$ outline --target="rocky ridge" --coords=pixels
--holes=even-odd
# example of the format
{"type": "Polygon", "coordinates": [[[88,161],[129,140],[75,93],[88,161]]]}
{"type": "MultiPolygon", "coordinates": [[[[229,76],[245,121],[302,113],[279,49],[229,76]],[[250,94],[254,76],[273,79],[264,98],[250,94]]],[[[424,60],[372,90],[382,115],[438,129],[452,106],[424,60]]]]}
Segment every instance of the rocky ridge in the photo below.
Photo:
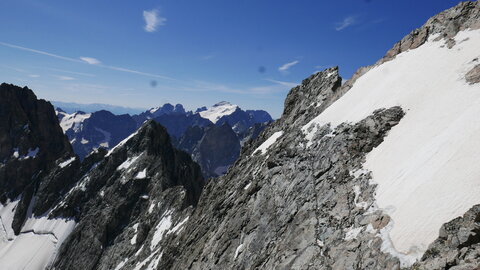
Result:
{"type": "Polygon", "coordinates": [[[465,2],[434,17],[394,46],[375,66],[362,68],[348,81],[342,85],[337,68],[332,68],[312,76],[289,93],[282,118],[268,127],[251,146],[243,149],[240,158],[226,175],[208,183],[197,208],[182,232],[178,237],[179,246],[167,247],[159,266],[163,269],[383,269],[472,269],[480,264],[478,249],[477,229],[479,225],[476,205],[461,218],[456,219],[444,225],[438,238],[418,261],[416,256],[405,255],[396,251],[388,235],[392,225],[390,217],[375,205],[376,184],[370,183],[371,173],[362,169],[366,154],[381,143],[392,127],[399,123],[406,112],[399,107],[384,108],[356,123],[344,123],[334,129],[327,125],[318,129],[308,147],[301,128],[349,90],[358,78],[374,67],[392,60],[400,53],[417,48],[423,44],[431,37],[439,41],[443,39],[447,48],[456,48],[450,39],[460,31],[478,28],[480,6],[479,2],[465,2]],[[271,141],[273,134],[280,134],[275,141],[271,141]],[[267,149],[263,155],[259,148],[267,149]]]}

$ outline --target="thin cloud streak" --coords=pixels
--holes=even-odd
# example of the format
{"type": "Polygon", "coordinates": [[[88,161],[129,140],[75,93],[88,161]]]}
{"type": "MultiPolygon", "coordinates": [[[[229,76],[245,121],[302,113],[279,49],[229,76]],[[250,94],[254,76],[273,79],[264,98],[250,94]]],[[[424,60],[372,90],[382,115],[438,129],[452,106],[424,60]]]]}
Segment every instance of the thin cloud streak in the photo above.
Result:
{"type": "Polygon", "coordinates": [[[2,42],[0,42],[0,45],[12,48],[30,52],[48,56],[55,58],[60,59],[67,61],[79,63],[83,63],[80,60],[68,57],[66,57],[50,53],[43,51],[20,46],[8,43],[2,42]]]}
{"type": "Polygon", "coordinates": [[[95,75],[86,73],[71,71],[54,68],[44,67],[37,67],[35,68],[48,70],[52,71],[65,73],[75,75],[85,76],[90,77],[95,77],[95,75]]]}
{"type": "MultiPolygon", "coordinates": [[[[47,56],[67,61],[85,64],[92,65],[84,60],[67,57],[47,52],[29,48],[3,42],[0,42],[0,45],[12,48],[30,52],[47,56]]],[[[139,71],[116,66],[112,66],[101,64],[94,64],[96,66],[113,70],[123,72],[140,75],[150,77],[163,79],[170,80],[176,80],[176,79],[166,76],[139,71]]],[[[90,58],[93,59],[95,58],[90,58]]]]}
{"type": "Polygon", "coordinates": [[[67,76],[54,76],[59,80],[64,81],[68,81],[75,80],[75,78],[67,76]]]}
{"type": "Polygon", "coordinates": [[[345,18],[344,18],[342,22],[340,22],[336,23],[335,30],[338,31],[344,30],[345,28],[349,27],[358,23],[357,16],[349,16],[345,18]]]}
{"type": "Polygon", "coordinates": [[[90,57],[80,57],[79,59],[83,61],[88,64],[94,65],[98,65],[101,64],[101,60],[100,62],[98,59],[90,57]]]}
{"type": "Polygon", "coordinates": [[[296,65],[300,62],[297,60],[290,62],[283,65],[278,68],[279,71],[283,73],[288,73],[288,70],[295,65],[296,65]]]}
{"type": "Polygon", "coordinates": [[[290,82],[286,82],[272,79],[266,79],[266,80],[277,84],[280,85],[287,87],[292,88],[298,85],[298,84],[290,82]]]}

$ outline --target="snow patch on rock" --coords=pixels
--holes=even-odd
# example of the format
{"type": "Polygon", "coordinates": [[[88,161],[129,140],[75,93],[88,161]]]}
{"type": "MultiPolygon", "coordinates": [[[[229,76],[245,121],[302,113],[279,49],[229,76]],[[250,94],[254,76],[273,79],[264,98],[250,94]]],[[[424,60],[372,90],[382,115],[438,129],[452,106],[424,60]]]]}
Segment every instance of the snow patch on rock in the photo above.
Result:
{"type": "Polygon", "coordinates": [[[272,135],[256,149],[255,150],[252,154],[252,157],[256,152],[261,151],[262,155],[266,153],[268,148],[272,145],[283,135],[283,131],[279,131],[277,132],[276,132],[272,135]]]}

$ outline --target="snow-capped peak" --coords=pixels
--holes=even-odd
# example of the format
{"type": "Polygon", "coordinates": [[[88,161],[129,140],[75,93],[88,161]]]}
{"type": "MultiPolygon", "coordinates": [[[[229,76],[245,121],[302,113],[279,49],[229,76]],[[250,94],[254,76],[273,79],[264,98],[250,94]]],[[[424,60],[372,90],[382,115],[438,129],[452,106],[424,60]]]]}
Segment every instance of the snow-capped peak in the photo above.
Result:
{"type": "Polygon", "coordinates": [[[90,118],[91,114],[89,112],[88,114],[83,112],[77,112],[70,114],[65,113],[63,112],[57,111],[57,115],[62,114],[63,114],[63,116],[60,121],[60,125],[64,132],[72,128],[73,129],[77,132],[78,130],[82,128],[83,124],[83,123],[86,119],[90,118]]]}
{"type": "Polygon", "coordinates": [[[230,103],[226,101],[222,101],[220,102],[215,104],[211,107],[206,110],[202,111],[199,112],[199,113],[201,117],[209,120],[214,123],[216,123],[219,119],[223,117],[223,116],[230,115],[236,111],[239,107],[230,103]]]}

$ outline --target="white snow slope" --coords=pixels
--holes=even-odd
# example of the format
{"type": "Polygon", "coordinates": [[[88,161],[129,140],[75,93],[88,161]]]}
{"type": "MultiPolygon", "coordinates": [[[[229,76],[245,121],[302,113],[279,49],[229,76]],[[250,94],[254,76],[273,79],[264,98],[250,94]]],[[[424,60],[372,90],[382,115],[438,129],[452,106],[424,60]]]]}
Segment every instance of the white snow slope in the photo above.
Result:
{"type": "Polygon", "coordinates": [[[227,102],[223,101],[223,102],[218,103],[209,108],[205,111],[203,111],[199,112],[199,113],[201,117],[209,120],[213,123],[215,124],[221,117],[232,114],[238,107],[237,105],[233,105],[227,102]]]}
{"type": "Polygon", "coordinates": [[[18,236],[14,234],[11,226],[14,214],[14,210],[19,200],[10,202],[5,205],[0,204],[0,269],[11,270],[21,269],[32,270],[42,270],[47,268],[53,261],[58,251],[58,249],[62,243],[75,227],[75,222],[71,220],[69,221],[62,219],[48,219],[44,216],[40,217],[31,217],[27,219],[18,236]]]}
{"type": "Polygon", "coordinates": [[[432,36],[428,42],[416,49],[402,53],[393,60],[372,69],[357,80],[352,89],[303,128],[307,138],[311,140],[313,133],[306,130],[313,125],[323,125],[330,122],[334,127],[343,122],[356,122],[372,114],[375,109],[401,106],[406,113],[403,119],[387,135],[384,142],[367,155],[364,168],[372,172],[373,182],[377,183],[376,201],[379,207],[391,216],[393,225],[389,235],[396,250],[401,253],[418,257],[424,252],[429,244],[437,238],[441,225],[461,215],[474,205],[480,203],[480,142],[480,84],[469,85],[465,80],[465,74],[480,61],[480,30],[459,32],[455,39],[458,44],[451,49],[444,46],[444,40],[435,42],[432,36]]]}

